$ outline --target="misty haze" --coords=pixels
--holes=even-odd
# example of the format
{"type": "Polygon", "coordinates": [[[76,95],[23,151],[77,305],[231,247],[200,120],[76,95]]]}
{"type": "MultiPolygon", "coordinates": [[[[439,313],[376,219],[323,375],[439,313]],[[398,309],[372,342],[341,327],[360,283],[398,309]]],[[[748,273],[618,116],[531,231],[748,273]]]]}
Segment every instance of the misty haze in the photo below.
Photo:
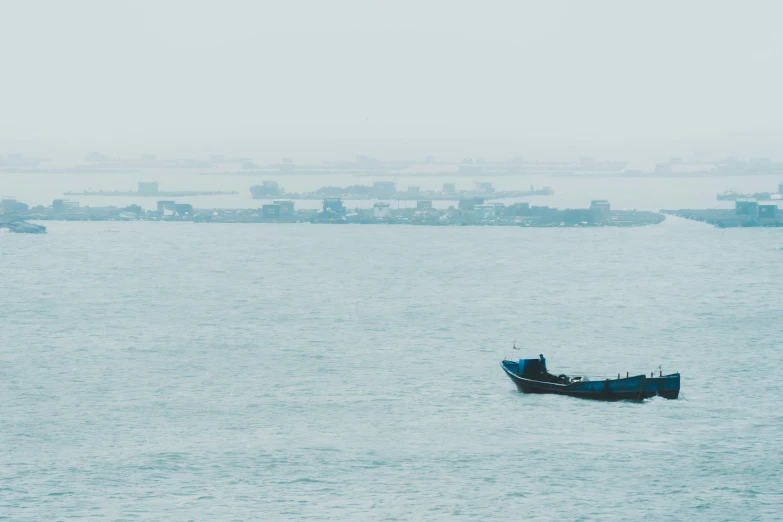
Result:
{"type": "Polygon", "coordinates": [[[775,407],[783,391],[780,272],[783,249],[782,8],[778,2],[465,1],[151,1],[43,0],[0,5],[0,467],[0,517],[12,520],[639,520],[773,520],[780,516],[783,419],[775,407]]]}

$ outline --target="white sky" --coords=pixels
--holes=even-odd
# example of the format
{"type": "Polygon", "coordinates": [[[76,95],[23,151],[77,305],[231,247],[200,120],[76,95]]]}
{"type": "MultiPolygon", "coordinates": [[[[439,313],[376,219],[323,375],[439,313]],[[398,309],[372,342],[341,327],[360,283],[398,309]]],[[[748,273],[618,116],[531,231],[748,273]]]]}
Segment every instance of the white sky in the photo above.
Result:
{"type": "Polygon", "coordinates": [[[747,142],[749,153],[769,154],[783,134],[783,30],[783,2],[721,1],[411,1],[331,0],[309,1],[20,1],[0,3],[0,154],[36,146],[83,152],[98,150],[128,154],[148,151],[166,155],[230,153],[275,157],[372,152],[390,155],[495,153],[504,158],[517,152],[534,158],[537,151],[638,147],[651,143],[719,143],[747,142]]]}

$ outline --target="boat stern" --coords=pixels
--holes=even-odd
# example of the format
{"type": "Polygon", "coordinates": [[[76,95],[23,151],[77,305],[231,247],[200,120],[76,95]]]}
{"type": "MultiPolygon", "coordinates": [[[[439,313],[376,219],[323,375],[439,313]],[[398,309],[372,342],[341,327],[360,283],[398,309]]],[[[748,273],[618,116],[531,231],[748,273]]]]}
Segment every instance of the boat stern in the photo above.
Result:
{"type": "Polygon", "coordinates": [[[678,399],[680,388],[680,373],[675,373],[670,375],[655,377],[647,377],[645,384],[645,397],[651,397],[657,395],[669,399],[678,399]]]}

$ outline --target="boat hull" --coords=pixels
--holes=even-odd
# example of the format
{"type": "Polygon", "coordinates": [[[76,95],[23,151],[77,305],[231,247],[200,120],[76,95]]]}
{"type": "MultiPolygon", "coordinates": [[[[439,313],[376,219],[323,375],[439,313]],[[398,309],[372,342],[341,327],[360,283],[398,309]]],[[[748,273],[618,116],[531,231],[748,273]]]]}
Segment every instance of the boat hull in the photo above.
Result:
{"type": "Polygon", "coordinates": [[[656,396],[660,396],[669,399],[678,399],[680,377],[678,373],[659,377],[648,377],[641,375],[620,379],[608,379],[601,381],[585,381],[567,384],[551,383],[523,377],[517,374],[504,363],[511,361],[504,361],[501,365],[507,375],[521,393],[554,394],[595,400],[612,401],[626,400],[639,401],[656,396]]]}

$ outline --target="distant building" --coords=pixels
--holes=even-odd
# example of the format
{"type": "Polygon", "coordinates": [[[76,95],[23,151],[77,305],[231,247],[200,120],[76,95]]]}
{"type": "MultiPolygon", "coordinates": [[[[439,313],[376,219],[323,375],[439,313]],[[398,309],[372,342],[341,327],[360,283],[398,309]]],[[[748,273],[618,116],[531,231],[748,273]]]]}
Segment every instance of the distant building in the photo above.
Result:
{"type": "Polygon", "coordinates": [[[157,202],[157,210],[161,215],[168,216],[175,216],[173,215],[183,216],[187,214],[192,215],[193,213],[193,206],[190,204],[178,204],[174,201],[168,200],[157,202]]]}
{"type": "Polygon", "coordinates": [[[567,224],[571,225],[585,223],[591,223],[595,222],[597,217],[602,217],[602,215],[596,216],[595,210],[587,209],[563,209],[563,221],[567,224]]]}
{"type": "Polygon", "coordinates": [[[458,170],[460,173],[467,174],[477,174],[482,172],[482,165],[475,165],[471,163],[469,164],[463,164],[459,165],[458,170]]]}
{"type": "Polygon", "coordinates": [[[4,213],[8,213],[23,212],[29,209],[29,207],[27,204],[19,202],[14,198],[3,198],[0,202],[0,209],[4,213]]]}
{"type": "Polygon", "coordinates": [[[295,172],[295,167],[291,158],[282,158],[279,167],[281,173],[291,173],[295,172]]]}
{"type": "Polygon", "coordinates": [[[174,204],[173,207],[174,212],[180,216],[191,215],[193,214],[193,208],[192,204],[174,204]]]}
{"type": "Polygon", "coordinates": [[[530,209],[530,215],[536,217],[543,217],[548,215],[557,209],[550,208],[549,206],[532,206],[530,209]]]}
{"type": "Polygon", "coordinates": [[[373,182],[372,189],[371,193],[374,198],[379,199],[392,199],[396,194],[396,183],[394,182],[380,181],[382,182],[373,182]]]}
{"type": "Polygon", "coordinates": [[[772,218],[772,219],[776,218],[777,210],[777,205],[773,204],[765,204],[763,205],[758,205],[758,218],[772,218]]]}
{"type": "Polygon", "coordinates": [[[670,163],[659,163],[655,165],[655,171],[654,171],[656,175],[662,175],[671,174],[672,170],[672,167],[670,163]]]}
{"type": "Polygon", "coordinates": [[[138,187],[137,191],[139,195],[146,196],[152,196],[157,195],[159,191],[159,187],[158,182],[138,182],[138,187]]]}
{"type": "Polygon", "coordinates": [[[504,210],[504,215],[509,216],[526,216],[530,215],[530,204],[526,202],[519,202],[511,205],[504,210]]]}
{"type": "Polygon", "coordinates": [[[422,211],[427,211],[432,210],[432,201],[430,200],[421,200],[417,201],[417,210],[422,211]]]}
{"type": "Polygon", "coordinates": [[[124,211],[127,212],[137,215],[141,215],[144,214],[144,210],[139,205],[133,204],[125,208],[124,211]]]}
{"type": "Polygon", "coordinates": [[[444,183],[442,191],[445,193],[455,193],[456,191],[456,184],[454,183],[444,183]]]}
{"type": "Polygon", "coordinates": [[[102,162],[106,162],[110,159],[106,156],[97,152],[93,152],[86,156],[85,160],[89,162],[93,162],[97,163],[102,162]]]}
{"type": "Polygon", "coordinates": [[[157,202],[157,206],[156,207],[158,212],[162,212],[166,210],[173,210],[173,206],[175,205],[175,201],[171,200],[162,200],[157,202]]]}
{"type": "Polygon", "coordinates": [[[482,220],[494,219],[495,215],[496,209],[495,205],[489,204],[480,204],[473,207],[474,218],[482,220]]]}
{"type": "Polygon", "coordinates": [[[758,204],[756,199],[752,198],[738,198],[735,202],[735,213],[738,215],[744,215],[754,217],[758,217],[758,204]]]}
{"type": "Polygon", "coordinates": [[[391,214],[391,208],[389,203],[375,203],[373,209],[373,217],[377,218],[381,218],[381,219],[389,217],[391,214]]]}
{"type": "Polygon", "coordinates": [[[75,209],[79,209],[79,203],[74,201],[59,199],[55,199],[52,204],[52,208],[55,213],[60,213],[69,212],[75,209]]]}
{"type": "Polygon", "coordinates": [[[276,181],[263,181],[261,185],[255,185],[249,188],[253,199],[261,199],[278,197],[283,195],[285,191],[276,181]]]}
{"type": "Polygon", "coordinates": [[[323,212],[333,212],[341,215],[345,215],[345,209],[342,203],[341,198],[326,198],[323,200],[323,204],[322,208],[323,212]]]}
{"type": "Polygon", "coordinates": [[[605,200],[591,200],[590,211],[597,212],[604,215],[610,213],[611,207],[609,201],[605,200]]]}
{"type": "Polygon", "coordinates": [[[476,188],[477,191],[491,193],[489,192],[494,192],[494,189],[491,182],[475,182],[476,188]]]}
{"type": "Polygon", "coordinates": [[[377,158],[362,155],[358,155],[356,161],[356,165],[363,168],[374,168],[378,167],[380,163],[377,158]]]}
{"type": "Polygon", "coordinates": [[[782,183],[778,185],[778,193],[783,194],[783,183],[782,183]]]}
{"type": "Polygon", "coordinates": [[[419,186],[409,186],[407,190],[409,195],[416,195],[420,194],[421,190],[419,186]]]}
{"type": "Polygon", "coordinates": [[[262,218],[266,220],[270,220],[279,219],[281,215],[281,206],[277,204],[267,204],[262,206],[262,218]]]}
{"type": "Polygon", "coordinates": [[[427,156],[425,156],[424,161],[425,164],[434,164],[436,163],[435,156],[429,155],[427,156]]]}
{"type": "Polygon", "coordinates": [[[288,200],[279,200],[272,202],[280,207],[280,216],[285,217],[289,217],[295,215],[295,206],[294,201],[288,200]]]}
{"type": "Polygon", "coordinates": [[[484,198],[470,198],[468,199],[464,199],[460,200],[458,206],[459,210],[469,211],[474,209],[475,205],[480,205],[484,203],[484,198]]]}

